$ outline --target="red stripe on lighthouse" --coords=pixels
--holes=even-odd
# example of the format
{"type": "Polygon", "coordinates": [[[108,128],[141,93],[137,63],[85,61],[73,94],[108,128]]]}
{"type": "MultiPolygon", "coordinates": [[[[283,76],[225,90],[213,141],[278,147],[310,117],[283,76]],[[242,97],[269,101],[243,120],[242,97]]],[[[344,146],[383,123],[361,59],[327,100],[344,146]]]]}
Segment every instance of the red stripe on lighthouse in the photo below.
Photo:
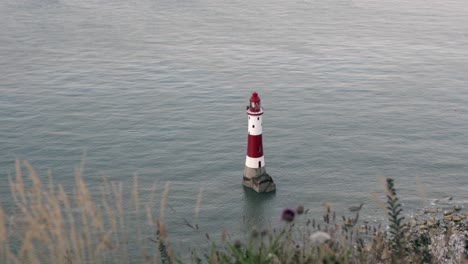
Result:
{"type": "Polygon", "coordinates": [[[252,158],[258,158],[263,156],[262,136],[261,134],[259,135],[248,135],[247,153],[247,157],[248,156],[252,158]]]}

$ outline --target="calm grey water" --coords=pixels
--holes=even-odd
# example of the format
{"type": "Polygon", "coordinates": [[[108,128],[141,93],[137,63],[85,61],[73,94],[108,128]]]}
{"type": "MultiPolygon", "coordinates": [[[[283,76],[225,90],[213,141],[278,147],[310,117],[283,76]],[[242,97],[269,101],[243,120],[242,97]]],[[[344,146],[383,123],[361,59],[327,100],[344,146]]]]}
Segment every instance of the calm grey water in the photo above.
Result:
{"type": "Polygon", "coordinates": [[[43,177],[50,168],[56,181],[71,189],[74,181],[73,176],[85,149],[87,154],[85,179],[91,189],[97,192],[102,176],[123,183],[124,190],[130,192],[133,174],[139,174],[143,201],[156,181],[160,195],[166,182],[170,182],[168,222],[170,236],[188,245],[200,235],[184,225],[183,218],[199,223],[201,230],[217,235],[223,227],[233,233],[264,223],[278,224],[282,208],[303,204],[320,218],[322,202],[330,202],[339,211],[360,202],[366,202],[362,214],[371,219],[384,219],[384,213],[378,206],[374,193],[382,194],[381,177],[393,177],[407,212],[424,205],[424,201],[451,195],[460,203],[468,205],[468,105],[468,2],[464,0],[410,0],[381,1],[367,0],[254,1],[162,0],[105,1],[96,0],[2,0],[0,6],[0,201],[6,207],[10,200],[7,176],[14,172],[14,159],[28,159],[43,177]],[[277,193],[269,196],[252,195],[241,187],[247,134],[247,119],[244,110],[252,91],[260,92],[264,108],[264,145],[267,170],[277,181],[277,193]],[[195,219],[194,210],[200,187],[203,193],[199,220],[195,219]]]}

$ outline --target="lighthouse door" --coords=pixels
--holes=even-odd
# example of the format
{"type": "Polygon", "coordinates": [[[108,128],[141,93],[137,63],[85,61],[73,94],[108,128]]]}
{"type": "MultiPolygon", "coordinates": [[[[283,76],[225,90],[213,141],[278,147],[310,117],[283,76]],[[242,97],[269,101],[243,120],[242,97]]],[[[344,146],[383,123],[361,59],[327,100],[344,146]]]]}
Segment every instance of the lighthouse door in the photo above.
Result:
{"type": "Polygon", "coordinates": [[[261,161],[258,162],[259,168],[261,168],[261,161]]]}

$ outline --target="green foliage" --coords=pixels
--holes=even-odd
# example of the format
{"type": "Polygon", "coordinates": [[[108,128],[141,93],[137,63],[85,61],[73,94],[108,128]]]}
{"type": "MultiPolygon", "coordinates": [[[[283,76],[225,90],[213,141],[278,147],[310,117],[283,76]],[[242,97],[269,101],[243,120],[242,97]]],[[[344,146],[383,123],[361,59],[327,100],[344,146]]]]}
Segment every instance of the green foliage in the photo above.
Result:
{"type": "Polygon", "coordinates": [[[396,191],[394,187],[394,183],[393,179],[388,178],[386,181],[387,201],[387,213],[389,220],[390,224],[391,242],[392,256],[393,260],[400,259],[403,257],[405,247],[404,234],[405,230],[403,222],[404,217],[400,215],[402,211],[401,205],[397,196],[396,195],[396,191]]]}
{"type": "Polygon", "coordinates": [[[413,245],[414,253],[420,256],[421,256],[421,262],[424,263],[432,263],[433,258],[429,250],[429,246],[431,243],[431,239],[429,234],[427,233],[423,233],[419,235],[413,241],[413,245]]]}
{"type": "MultiPolygon", "coordinates": [[[[459,238],[461,242],[454,246],[451,239],[456,228],[445,228],[438,226],[422,232],[416,228],[411,228],[403,223],[402,207],[396,194],[393,179],[387,179],[386,184],[387,201],[386,206],[389,222],[389,231],[385,232],[380,225],[371,227],[366,220],[362,225],[359,215],[362,204],[355,210],[351,210],[354,215],[342,215],[337,217],[330,204],[324,203],[325,211],[321,220],[307,218],[309,209],[300,206],[296,209],[287,209],[288,215],[295,215],[284,220],[282,226],[271,229],[252,230],[250,236],[242,240],[228,241],[230,236],[223,232],[221,245],[215,243],[206,232],[205,236],[209,244],[200,251],[192,249],[191,259],[185,252],[173,252],[164,221],[164,211],[169,189],[167,184],[162,194],[159,215],[151,210],[156,207],[152,198],[148,203],[140,204],[138,179],[135,175],[130,207],[139,218],[140,207],[145,206],[147,223],[154,223],[151,237],[142,237],[141,226],[129,227],[128,214],[124,214],[123,206],[126,202],[120,185],[104,181],[102,199],[94,199],[81,177],[81,173],[77,173],[74,195],[67,194],[61,186],[55,186],[50,177],[48,186],[41,184],[40,179],[29,164],[25,164],[29,171],[30,185],[25,185],[19,161],[17,164],[16,176],[9,179],[16,212],[22,212],[16,215],[16,225],[9,225],[9,215],[0,207],[0,263],[49,263],[53,264],[72,263],[217,263],[256,264],[348,263],[437,263],[448,260],[452,263],[468,263],[468,237],[459,238]],[[441,249],[441,252],[433,252],[435,248],[441,249]]],[[[199,232],[198,224],[192,225],[184,219],[193,232],[199,232]]]]}
{"type": "MultiPolygon", "coordinates": [[[[280,233],[275,235],[269,234],[267,238],[261,237],[251,238],[246,245],[237,240],[234,244],[228,243],[225,251],[216,255],[220,263],[241,263],[255,263],[264,264],[275,262],[275,259],[279,261],[277,256],[280,255],[284,256],[282,250],[282,246],[285,246],[285,241],[281,241],[287,232],[284,228],[280,233]]],[[[290,256],[286,256],[284,257],[290,258],[290,256]]]]}

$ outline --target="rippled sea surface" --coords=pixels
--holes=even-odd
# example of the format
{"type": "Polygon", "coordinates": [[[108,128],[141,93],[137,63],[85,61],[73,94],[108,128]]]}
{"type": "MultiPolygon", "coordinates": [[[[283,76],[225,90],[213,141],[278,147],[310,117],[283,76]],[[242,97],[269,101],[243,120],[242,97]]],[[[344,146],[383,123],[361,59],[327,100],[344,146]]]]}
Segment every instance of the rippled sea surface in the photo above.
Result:
{"type": "Polygon", "coordinates": [[[450,195],[458,202],[468,205],[468,4],[466,0],[397,0],[393,1],[353,0],[268,1],[262,0],[217,1],[205,0],[2,0],[0,6],[0,204],[8,208],[10,199],[7,175],[14,173],[14,159],[28,159],[43,178],[51,168],[55,181],[72,190],[74,183],[74,174],[86,150],[85,180],[91,190],[97,193],[103,176],[122,183],[125,192],[130,192],[133,174],[139,175],[142,200],[146,199],[155,181],[160,195],[166,182],[170,182],[167,217],[170,237],[188,246],[200,236],[185,225],[183,219],[198,223],[202,230],[217,235],[223,228],[235,234],[253,225],[278,224],[282,208],[303,204],[320,218],[322,202],[328,202],[344,214],[348,206],[365,202],[362,217],[379,220],[385,217],[376,197],[383,193],[382,178],[393,176],[405,210],[409,212],[424,205],[426,201],[450,195]],[[265,110],[263,128],[264,147],[267,170],[276,181],[278,189],[274,195],[258,196],[243,189],[241,185],[247,137],[247,120],[245,106],[252,91],[259,92],[265,110]],[[202,195],[199,219],[195,219],[194,213],[200,188],[202,195]]]}

